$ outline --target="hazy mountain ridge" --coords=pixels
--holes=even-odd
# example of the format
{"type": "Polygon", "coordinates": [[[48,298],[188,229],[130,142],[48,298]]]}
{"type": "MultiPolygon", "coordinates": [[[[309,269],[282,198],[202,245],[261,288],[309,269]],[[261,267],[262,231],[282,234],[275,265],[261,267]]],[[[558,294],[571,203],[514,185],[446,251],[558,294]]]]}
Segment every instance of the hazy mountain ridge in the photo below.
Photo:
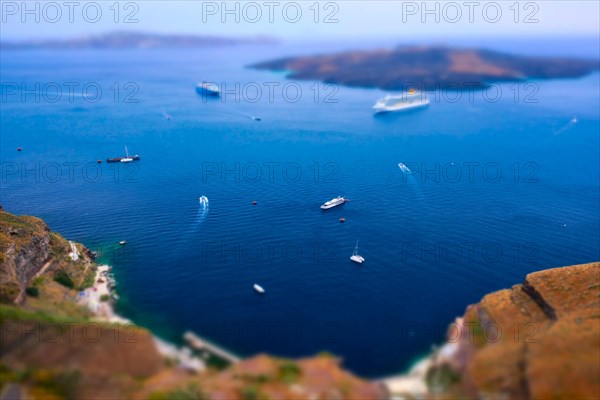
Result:
{"type": "Polygon", "coordinates": [[[65,39],[48,39],[17,41],[4,41],[0,43],[0,48],[9,50],[28,49],[108,49],[131,48],[188,48],[245,45],[250,44],[272,44],[278,42],[272,37],[259,37],[241,38],[201,35],[141,33],[121,31],[98,35],[91,35],[65,39]]]}

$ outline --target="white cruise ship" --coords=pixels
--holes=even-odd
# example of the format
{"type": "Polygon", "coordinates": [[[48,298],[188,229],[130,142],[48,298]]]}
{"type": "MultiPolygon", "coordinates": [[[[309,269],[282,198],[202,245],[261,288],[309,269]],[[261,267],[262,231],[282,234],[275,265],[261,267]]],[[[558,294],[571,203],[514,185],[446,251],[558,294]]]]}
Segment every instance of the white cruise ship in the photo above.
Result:
{"type": "Polygon", "coordinates": [[[339,196],[327,202],[326,202],[319,207],[323,210],[326,210],[340,205],[348,201],[350,201],[349,200],[343,197],[339,196]]]}
{"type": "Polygon", "coordinates": [[[429,104],[429,100],[424,93],[418,92],[414,90],[409,91],[396,96],[388,95],[383,98],[379,99],[373,107],[376,113],[390,112],[397,111],[401,111],[423,107],[427,106],[429,104]]]}

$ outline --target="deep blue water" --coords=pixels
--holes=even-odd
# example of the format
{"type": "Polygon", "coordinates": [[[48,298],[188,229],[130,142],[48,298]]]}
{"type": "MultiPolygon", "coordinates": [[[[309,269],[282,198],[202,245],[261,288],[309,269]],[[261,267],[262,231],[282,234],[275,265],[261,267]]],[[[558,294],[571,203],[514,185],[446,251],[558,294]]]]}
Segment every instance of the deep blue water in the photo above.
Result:
{"type": "Polygon", "coordinates": [[[264,352],[287,356],[304,356],[327,350],[343,357],[345,366],[366,376],[381,376],[401,370],[443,338],[447,324],[486,293],[518,283],[531,271],[599,260],[599,184],[600,78],[597,73],[580,79],[533,82],[533,86],[501,84],[502,96],[497,102],[486,101],[480,91],[451,102],[456,93],[438,94],[428,109],[400,115],[372,116],[371,105],[384,93],[378,90],[341,88],[336,92],[314,82],[296,82],[303,95],[298,102],[285,101],[281,87],[287,83],[282,74],[244,68],[248,63],[309,51],[298,48],[237,47],[205,50],[65,51],[2,52],[0,68],[3,87],[1,120],[2,206],[11,213],[40,215],[55,230],[102,253],[102,260],[115,266],[122,314],[174,341],[189,328],[244,356],[264,352]],[[195,81],[208,79],[247,91],[238,102],[231,93],[224,101],[205,101],[194,92],[195,81]],[[32,88],[58,82],[64,96],[53,104],[56,88],[48,85],[38,99],[33,95],[12,94],[12,82],[32,88]],[[124,145],[143,159],[129,166],[94,162],[122,154],[124,145]],[[95,103],[81,96],[81,86],[94,81],[102,88],[102,98],[95,103]],[[340,193],[352,201],[324,214],[318,206],[340,193]],[[357,239],[366,262],[362,267],[348,261],[357,239]],[[137,103],[124,103],[127,82],[135,82],[137,103]],[[72,102],[66,94],[66,82],[81,83],[72,102]],[[204,194],[211,201],[207,212],[202,213],[197,199],[204,194]],[[271,102],[264,82],[279,83],[271,102]],[[251,288],[256,281],[268,292],[260,297],[251,288]],[[401,161],[414,171],[406,176],[397,165],[401,161]],[[262,97],[254,103],[256,85],[262,87],[262,97]],[[120,85],[119,100],[114,101],[115,82],[120,85]],[[118,240],[127,240],[128,245],[120,249],[118,240]]]}

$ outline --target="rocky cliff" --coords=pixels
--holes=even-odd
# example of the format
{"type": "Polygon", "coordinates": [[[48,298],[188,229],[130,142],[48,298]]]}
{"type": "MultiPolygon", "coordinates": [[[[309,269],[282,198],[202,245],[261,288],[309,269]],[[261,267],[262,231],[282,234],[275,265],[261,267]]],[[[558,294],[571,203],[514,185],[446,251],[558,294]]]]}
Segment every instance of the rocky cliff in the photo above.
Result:
{"type": "Polygon", "coordinates": [[[3,211],[1,217],[3,222],[0,226],[0,245],[1,249],[0,258],[1,265],[0,270],[0,299],[6,302],[15,301],[24,290],[26,285],[41,268],[50,257],[50,240],[49,231],[40,220],[32,217],[25,217],[21,220],[3,211]]]}
{"type": "Polygon", "coordinates": [[[448,342],[432,357],[433,367],[428,370],[427,379],[431,398],[485,398],[490,397],[506,399],[596,399],[600,391],[600,262],[539,271],[529,274],[523,283],[485,296],[479,303],[468,307],[464,316],[450,325],[447,336],[448,342]]]}
{"type": "Polygon", "coordinates": [[[55,280],[70,288],[84,288],[90,286],[93,282],[95,266],[92,261],[90,254],[82,245],[71,244],[59,235],[52,233],[46,224],[38,218],[27,216],[17,217],[0,209],[0,301],[6,303],[21,303],[26,300],[24,293],[29,285],[36,285],[45,278],[51,281],[55,280]],[[74,247],[81,256],[75,257],[71,256],[74,247]],[[33,282],[35,277],[40,277],[39,281],[33,282]]]}

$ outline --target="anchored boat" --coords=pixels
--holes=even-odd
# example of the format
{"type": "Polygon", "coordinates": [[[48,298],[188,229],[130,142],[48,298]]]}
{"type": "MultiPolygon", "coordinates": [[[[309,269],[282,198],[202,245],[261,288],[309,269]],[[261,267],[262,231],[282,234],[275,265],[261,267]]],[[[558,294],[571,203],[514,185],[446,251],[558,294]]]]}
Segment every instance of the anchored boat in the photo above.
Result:
{"type": "Polygon", "coordinates": [[[319,207],[323,210],[326,210],[343,204],[346,202],[350,201],[350,200],[340,196],[337,197],[327,202],[326,202],[319,207]]]}
{"type": "Polygon", "coordinates": [[[215,96],[215,97],[220,95],[220,91],[219,87],[215,84],[214,83],[206,82],[202,82],[198,83],[196,87],[196,92],[201,95],[215,96]]]}
{"type": "Polygon", "coordinates": [[[354,262],[361,264],[365,261],[364,257],[358,254],[358,242],[357,240],[356,245],[354,251],[350,259],[351,260],[354,262]]]}
{"type": "Polygon", "coordinates": [[[126,157],[121,159],[120,162],[124,163],[126,162],[130,162],[134,161],[133,158],[132,158],[129,156],[127,146],[125,146],[126,157]]]}
{"type": "Polygon", "coordinates": [[[409,90],[408,92],[398,95],[388,95],[383,98],[379,99],[373,107],[375,113],[379,113],[399,111],[403,111],[411,109],[419,108],[428,106],[430,101],[423,93],[413,90],[409,90]]]}
{"type": "Polygon", "coordinates": [[[135,155],[131,156],[128,154],[128,150],[126,146],[125,147],[125,151],[126,155],[125,157],[121,157],[109,158],[106,160],[108,163],[121,162],[125,163],[140,160],[140,156],[139,155],[135,155]]]}

